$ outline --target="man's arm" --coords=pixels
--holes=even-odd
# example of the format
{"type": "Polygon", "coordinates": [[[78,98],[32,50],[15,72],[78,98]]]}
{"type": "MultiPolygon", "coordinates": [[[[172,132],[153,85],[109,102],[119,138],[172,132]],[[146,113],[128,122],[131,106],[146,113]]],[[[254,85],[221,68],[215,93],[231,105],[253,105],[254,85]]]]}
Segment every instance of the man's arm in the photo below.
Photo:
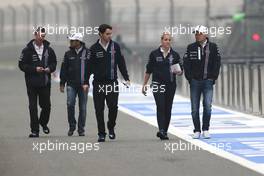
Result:
{"type": "Polygon", "coordinates": [[[24,49],[23,49],[19,59],[18,66],[20,69],[22,71],[26,73],[36,73],[36,67],[30,64],[30,57],[27,51],[26,52],[26,48],[24,49]]]}
{"type": "Polygon", "coordinates": [[[57,60],[56,55],[53,49],[51,47],[50,50],[50,55],[49,60],[50,58],[48,66],[49,70],[50,73],[54,72],[56,69],[57,64],[57,60]]]}
{"type": "Polygon", "coordinates": [[[84,61],[86,61],[85,64],[85,77],[84,84],[88,85],[89,87],[89,81],[91,73],[91,53],[89,49],[87,49],[87,57],[85,58],[88,58],[84,61]]]}
{"type": "Polygon", "coordinates": [[[214,74],[213,72],[214,76],[214,80],[218,80],[217,79],[219,75],[221,64],[221,56],[219,52],[218,46],[216,44],[215,46],[216,56],[214,60],[214,74]]]}
{"type": "Polygon", "coordinates": [[[190,54],[189,47],[188,45],[187,50],[183,57],[183,66],[186,79],[190,82],[192,78],[192,74],[191,65],[190,54]]]}
{"type": "Polygon", "coordinates": [[[65,53],[62,64],[61,63],[60,78],[60,86],[65,86],[65,84],[67,80],[67,74],[68,76],[67,72],[68,68],[68,63],[67,54],[65,53]]]}
{"type": "Polygon", "coordinates": [[[125,81],[129,81],[129,77],[125,61],[124,57],[121,52],[120,48],[119,46],[117,51],[118,53],[118,67],[125,81]]]}
{"type": "Polygon", "coordinates": [[[89,50],[90,52],[89,60],[87,62],[87,79],[89,80],[91,75],[94,73],[94,69],[93,71],[94,67],[94,60],[96,56],[93,46],[92,48],[91,46],[89,50]]]}

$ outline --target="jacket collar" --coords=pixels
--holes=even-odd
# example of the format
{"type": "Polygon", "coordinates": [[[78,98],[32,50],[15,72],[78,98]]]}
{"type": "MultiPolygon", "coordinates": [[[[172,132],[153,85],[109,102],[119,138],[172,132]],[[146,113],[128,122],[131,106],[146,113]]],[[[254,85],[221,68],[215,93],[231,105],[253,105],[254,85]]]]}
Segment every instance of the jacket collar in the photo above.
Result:
{"type": "MultiPolygon", "coordinates": [[[[32,43],[36,40],[34,39],[33,39],[27,44],[27,48],[28,47],[32,49],[34,49],[34,44],[32,43]]],[[[44,40],[43,43],[44,48],[50,47],[49,46],[50,44],[51,43],[46,40],[44,40]]]]}
{"type": "MultiPolygon", "coordinates": [[[[110,47],[113,41],[111,39],[108,44],[108,46],[106,51],[109,49],[109,45],[110,47]]],[[[97,42],[98,45],[104,49],[102,45],[100,43],[100,39],[98,39],[97,42]]]]}

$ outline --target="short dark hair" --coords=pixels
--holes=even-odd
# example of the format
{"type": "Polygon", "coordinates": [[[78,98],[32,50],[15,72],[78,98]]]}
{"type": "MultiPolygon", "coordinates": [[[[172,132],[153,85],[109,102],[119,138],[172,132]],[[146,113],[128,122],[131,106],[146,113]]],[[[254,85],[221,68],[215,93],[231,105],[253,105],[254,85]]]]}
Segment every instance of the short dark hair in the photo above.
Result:
{"type": "Polygon", "coordinates": [[[99,33],[104,33],[107,29],[111,29],[112,31],[112,26],[111,26],[107,24],[101,24],[98,29],[99,33]]]}

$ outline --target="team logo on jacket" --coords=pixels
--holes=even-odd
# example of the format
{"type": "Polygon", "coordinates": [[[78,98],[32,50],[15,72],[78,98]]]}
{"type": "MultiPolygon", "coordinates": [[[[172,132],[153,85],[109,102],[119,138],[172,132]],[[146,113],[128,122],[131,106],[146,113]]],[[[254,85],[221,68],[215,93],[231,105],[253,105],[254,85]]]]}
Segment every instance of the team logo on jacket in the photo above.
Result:
{"type": "Polygon", "coordinates": [[[32,61],[38,61],[39,59],[38,55],[34,54],[32,56],[32,61]]]}
{"type": "Polygon", "coordinates": [[[193,59],[198,59],[198,52],[196,51],[190,51],[190,57],[191,61],[193,59]]]}
{"type": "Polygon", "coordinates": [[[161,57],[156,57],[156,62],[162,62],[163,60],[163,58],[161,57]]]}
{"type": "Polygon", "coordinates": [[[99,52],[96,52],[96,58],[103,58],[104,56],[103,51],[99,52]]]}

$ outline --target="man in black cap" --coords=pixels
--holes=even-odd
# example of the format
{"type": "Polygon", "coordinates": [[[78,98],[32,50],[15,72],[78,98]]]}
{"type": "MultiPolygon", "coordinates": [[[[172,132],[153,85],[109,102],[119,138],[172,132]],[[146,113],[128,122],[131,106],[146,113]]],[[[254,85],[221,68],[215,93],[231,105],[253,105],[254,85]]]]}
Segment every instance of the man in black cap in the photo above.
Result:
{"type": "Polygon", "coordinates": [[[47,125],[49,121],[50,116],[51,104],[50,98],[51,80],[51,73],[55,71],[57,63],[55,54],[54,50],[50,47],[50,43],[45,40],[46,30],[42,27],[38,27],[34,32],[35,39],[32,39],[22,51],[19,61],[19,67],[25,74],[25,79],[27,90],[28,97],[29,101],[30,121],[31,133],[28,137],[39,137],[39,125],[41,125],[45,134],[49,134],[50,131],[47,125]],[[41,109],[40,118],[38,118],[38,101],[41,109]]]}

